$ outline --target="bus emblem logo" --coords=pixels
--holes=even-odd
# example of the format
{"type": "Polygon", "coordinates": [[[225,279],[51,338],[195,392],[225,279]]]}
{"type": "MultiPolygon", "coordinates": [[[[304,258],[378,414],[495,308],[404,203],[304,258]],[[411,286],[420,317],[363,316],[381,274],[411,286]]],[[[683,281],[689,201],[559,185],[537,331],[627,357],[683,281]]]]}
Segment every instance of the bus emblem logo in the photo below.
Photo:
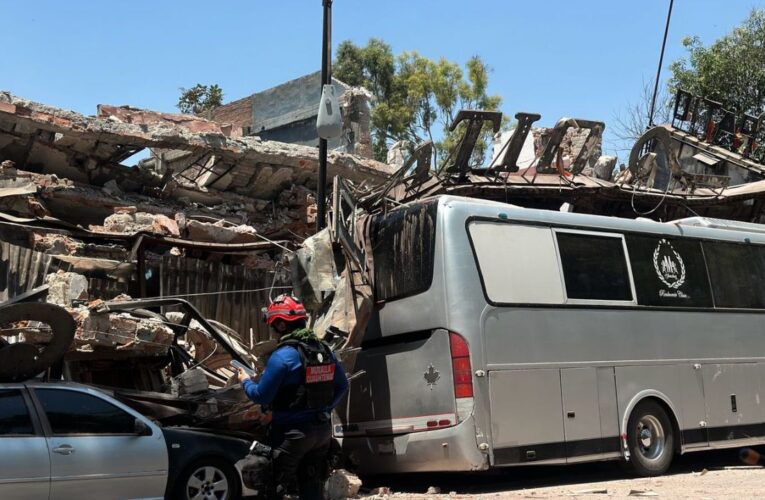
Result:
{"type": "Polygon", "coordinates": [[[438,370],[431,364],[430,364],[427,371],[423,374],[426,382],[432,391],[433,387],[440,378],[440,374],[438,370]]]}
{"type": "Polygon", "coordinates": [[[657,275],[663,284],[672,289],[677,289],[682,286],[686,278],[686,270],[683,260],[680,255],[674,248],[669,241],[665,239],[661,239],[653,254],[653,263],[657,275]]]}

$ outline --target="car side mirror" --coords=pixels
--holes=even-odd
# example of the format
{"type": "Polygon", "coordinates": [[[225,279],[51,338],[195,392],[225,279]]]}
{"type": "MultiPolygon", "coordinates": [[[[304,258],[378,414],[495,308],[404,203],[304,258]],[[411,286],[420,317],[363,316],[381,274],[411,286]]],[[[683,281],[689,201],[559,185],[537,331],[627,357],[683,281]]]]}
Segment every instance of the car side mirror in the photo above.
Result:
{"type": "Polygon", "coordinates": [[[152,435],[152,431],[148,425],[142,420],[137,417],[134,422],[134,433],[139,436],[148,436],[152,435]]]}

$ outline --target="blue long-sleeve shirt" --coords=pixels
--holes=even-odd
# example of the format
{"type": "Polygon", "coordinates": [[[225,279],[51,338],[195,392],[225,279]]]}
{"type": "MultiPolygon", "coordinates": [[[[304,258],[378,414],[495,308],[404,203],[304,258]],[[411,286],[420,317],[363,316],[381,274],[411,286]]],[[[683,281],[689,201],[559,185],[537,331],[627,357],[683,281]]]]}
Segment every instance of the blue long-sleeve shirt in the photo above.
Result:
{"type": "MultiPolygon", "coordinates": [[[[272,353],[258,382],[248,379],[243,382],[242,386],[246,394],[253,402],[263,405],[271,404],[282,386],[289,385],[298,385],[304,382],[304,376],[301,359],[297,348],[288,345],[279,347],[272,353]]],[[[279,425],[289,425],[316,422],[320,413],[330,412],[338,405],[348,388],[348,381],[342,366],[333,354],[333,358],[336,366],[333,380],[334,386],[334,398],[328,407],[321,409],[316,409],[297,411],[274,411],[272,421],[279,425]]]]}

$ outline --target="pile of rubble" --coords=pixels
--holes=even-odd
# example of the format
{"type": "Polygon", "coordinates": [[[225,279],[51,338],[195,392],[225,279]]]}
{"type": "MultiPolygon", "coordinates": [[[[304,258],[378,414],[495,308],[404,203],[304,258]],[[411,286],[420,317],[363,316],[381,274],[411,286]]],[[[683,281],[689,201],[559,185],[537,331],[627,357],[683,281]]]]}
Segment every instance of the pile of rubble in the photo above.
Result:
{"type": "MultiPolygon", "coordinates": [[[[143,317],[128,313],[99,313],[94,309],[101,301],[88,302],[88,279],[79,273],[59,271],[46,276],[47,293],[46,301],[63,307],[75,318],[77,329],[70,350],[85,352],[93,352],[97,349],[138,350],[148,354],[166,354],[174,336],[173,330],[162,321],[152,317],[143,317]]],[[[49,340],[43,332],[32,334],[32,330],[22,332],[22,341],[40,343],[49,340]],[[35,334],[38,338],[29,338],[35,334]]],[[[130,300],[129,296],[120,296],[116,300],[130,300]]]]}
{"type": "MultiPolygon", "coordinates": [[[[318,164],[317,148],[262,140],[256,137],[232,137],[231,126],[192,116],[161,113],[127,107],[99,105],[97,116],[87,116],[25,100],[6,92],[0,92],[0,242],[3,261],[8,262],[3,299],[45,284],[45,275],[58,270],[82,274],[88,281],[87,300],[109,300],[121,294],[138,297],[186,294],[210,317],[238,328],[247,328],[267,300],[268,289],[287,284],[288,276],[282,264],[283,251],[296,248],[316,227],[315,181],[318,164]],[[236,296],[236,290],[258,290],[247,297],[236,296]],[[228,291],[214,300],[208,295],[221,291],[228,291]],[[28,270],[31,260],[45,263],[28,270]],[[8,284],[23,275],[27,282],[8,284]]],[[[332,151],[328,160],[328,173],[363,182],[379,183],[392,171],[388,166],[363,157],[332,151]]],[[[255,338],[266,333],[255,321],[255,338]]]]}
{"type": "MultiPolygon", "coordinates": [[[[318,161],[317,148],[262,140],[256,137],[232,137],[230,126],[191,116],[151,112],[128,107],[99,106],[97,116],[85,116],[0,92],[0,301],[41,300],[63,307],[76,322],[74,339],[60,366],[72,380],[120,388],[119,397],[144,412],[177,422],[236,428],[250,428],[259,409],[248,403],[240,391],[231,393],[232,358],[252,364],[258,362],[269,332],[260,320],[260,310],[273,294],[292,286],[284,257],[315,230],[317,209],[315,196],[318,161]]],[[[392,170],[388,166],[363,157],[332,150],[328,159],[329,174],[373,184],[384,181],[392,170]]],[[[50,343],[51,329],[27,322],[10,329],[20,341],[41,345],[50,343]]],[[[363,110],[353,109],[349,100],[347,113],[355,113],[352,122],[364,121],[363,110]]]]}

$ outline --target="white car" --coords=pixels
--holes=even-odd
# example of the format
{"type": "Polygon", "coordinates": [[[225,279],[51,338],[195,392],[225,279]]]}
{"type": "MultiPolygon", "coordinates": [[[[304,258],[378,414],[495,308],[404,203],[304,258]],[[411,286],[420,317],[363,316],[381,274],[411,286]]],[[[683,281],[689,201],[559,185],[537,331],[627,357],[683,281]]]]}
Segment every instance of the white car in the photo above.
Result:
{"type": "Polygon", "coordinates": [[[250,441],[236,437],[212,433],[206,430],[174,427],[162,427],[101,391],[80,384],[30,382],[14,384],[0,384],[0,499],[7,500],[95,498],[99,499],[154,498],[208,499],[227,500],[240,498],[242,490],[241,474],[234,465],[248,453],[250,441]]]}

